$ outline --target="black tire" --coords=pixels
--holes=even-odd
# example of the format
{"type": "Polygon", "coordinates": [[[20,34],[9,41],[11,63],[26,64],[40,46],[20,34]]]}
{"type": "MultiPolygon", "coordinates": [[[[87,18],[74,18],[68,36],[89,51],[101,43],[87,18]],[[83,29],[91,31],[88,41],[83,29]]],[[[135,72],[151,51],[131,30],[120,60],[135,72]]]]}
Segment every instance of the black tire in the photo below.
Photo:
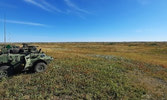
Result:
{"type": "Polygon", "coordinates": [[[8,77],[12,75],[13,73],[13,71],[11,67],[10,66],[4,65],[5,66],[0,66],[0,79],[4,77],[8,77]]]}
{"type": "Polygon", "coordinates": [[[44,62],[40,62],[35,65],[34,70],[36,72],[42,72],[46,70],[47,66],[44,62]]]}

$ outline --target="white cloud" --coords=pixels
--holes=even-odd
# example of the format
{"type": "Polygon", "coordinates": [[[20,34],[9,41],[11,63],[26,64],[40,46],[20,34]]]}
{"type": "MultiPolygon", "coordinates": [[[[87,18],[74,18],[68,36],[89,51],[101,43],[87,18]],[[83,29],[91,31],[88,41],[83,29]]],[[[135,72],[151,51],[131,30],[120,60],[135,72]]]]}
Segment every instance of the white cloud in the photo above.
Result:
{"type": "Polygon", "coordinates": [[[41,8],[42,9],[48,11],[52,11],[41,4],[36,2],[33,0],[24,0],[25,2],[30,3],[41,8]]]}
{"type": "Polygon", "coordinates": [[[50,4],[44,0],[37,0],[39,1],[35,0],[37,1],[33,0],[24,0],[25,2],[30,3],[42,9],[47,11],[52,12],[56,11],[57,12],[61,12],[61,10],[50,4]]]}
{"type": "Polygon", "coordinates": [[[67,5],[68,6],[73,9],[79,12],[85,13],[89,13],[89,12],[85,10],[80,8],[72,2],[69,0],[64,0],[67,5]]]}
{"type": "MultiPolygon", "coordinates": [[[[6,20],[7,24],[8,23],[21,24],[35,26],[40,26],[45,27],[46,25],[40,23],[28,22],[22,21],[10,20],[6,20]]],[[[0,19],[1,22],[4,22],[4,20],[0,19]]]]}
{"type": "Polygon", "coordinates": [[[59,12],[63,12],[61,10],[50,4],[44,0],[41,0],[44,5],[53,10],[59,12]]]}
{"type": "Polygon", "coordinates": [[[64,13],[62,14],[67,14],[72,13],[82,18],[82,19],[86,19],[85,18],[83,15],[84,14],[89,14],[91,13],[86,10],[82,9],[75,4],[70,0],[64,0],[65,5],[69,8],[66,12],[61,10],[62,9],[59,9],[54,5],[48,2],[46,1],[48,0],[23,0],[27,3],[29,3],[36,6],[37,7],[38,7],[46,11],[54,13],[55,12],[64,13]]]}

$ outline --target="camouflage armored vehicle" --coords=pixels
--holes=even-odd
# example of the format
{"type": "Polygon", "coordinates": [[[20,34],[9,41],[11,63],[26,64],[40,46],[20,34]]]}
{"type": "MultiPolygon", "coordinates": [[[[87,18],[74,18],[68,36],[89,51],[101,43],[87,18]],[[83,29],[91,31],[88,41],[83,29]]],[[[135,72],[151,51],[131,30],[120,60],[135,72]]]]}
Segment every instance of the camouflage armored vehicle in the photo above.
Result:
{"type": "Polygon", "coordinates": [[[48,56],[42,52],[41,53],[41,49],[39,50],[34,46],[30,46],[26,44],[22,44],[24,45],[21,47],[16,46],[6,45],[2,47],[1,46],[0,57],[0,78],[7,76],[9,76],[13,74],[13,72],[17,71],[24,71],[31,70],[35,72],[42,72],[47,68],[47,64],[51,62],[53,59],[52,57],[48,56]]]}

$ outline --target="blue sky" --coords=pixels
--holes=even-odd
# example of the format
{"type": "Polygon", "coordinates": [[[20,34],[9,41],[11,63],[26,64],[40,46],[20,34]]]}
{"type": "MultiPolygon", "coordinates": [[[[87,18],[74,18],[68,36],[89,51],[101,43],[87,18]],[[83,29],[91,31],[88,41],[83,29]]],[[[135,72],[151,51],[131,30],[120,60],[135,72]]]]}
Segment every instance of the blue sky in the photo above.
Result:
{"type": "Polygon", "coordinates": [[[167,0],[0,0],[0,42],[4,41],[3,40],[3,25],[4,13],[6,14],[7,40],[9,42],[94,42],[98,41],[98,42],[133,41],[167,41],[167,0]]]}

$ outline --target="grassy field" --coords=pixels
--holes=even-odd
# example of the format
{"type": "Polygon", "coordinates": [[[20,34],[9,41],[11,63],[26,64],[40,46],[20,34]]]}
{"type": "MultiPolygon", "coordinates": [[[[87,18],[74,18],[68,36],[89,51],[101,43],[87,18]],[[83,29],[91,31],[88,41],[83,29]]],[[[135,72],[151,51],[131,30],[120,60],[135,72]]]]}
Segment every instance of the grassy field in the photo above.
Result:
{"type": "Polygon", "coordinates": [[[43,49],[46,54],[54,57],[54,61],[49,65],[47,71],[40,73],[28,74],[24,73],[8,78],[1,80],[0,85],[0,98],[8,100],[9,99],[40,99],[38,100],[46,99],[50,100],[77,99],[84,99],[89,100],[94,99],[98,99],[129,100],[127,99],[136,100],[163,100],[167,99],[167,43],[35,43],[34,45],[38,46],[43,49]]]}

